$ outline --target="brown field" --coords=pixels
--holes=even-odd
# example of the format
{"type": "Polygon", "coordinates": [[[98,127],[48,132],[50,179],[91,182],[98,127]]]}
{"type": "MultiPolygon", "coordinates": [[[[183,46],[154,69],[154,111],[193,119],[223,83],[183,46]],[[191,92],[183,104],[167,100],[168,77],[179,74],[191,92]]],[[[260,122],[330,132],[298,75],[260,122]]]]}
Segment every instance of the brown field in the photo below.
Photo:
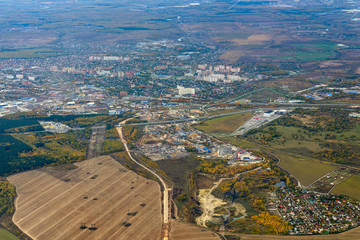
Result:
{"type": "Polygon", "coordinates": [[[107,33],[90,33],[92,32],[86,33],[81,32],[79,33],[75,33],[69,34],[69,39],[75,39],[76,41],[93,42],[97,43],[101,42],[105,42],[108,44],[114,43],[120,41],[127,41],[131,40],[133,36],[129,34],[125,34],[117,33],[119,34],[107,33]]]}
{"type": "Polygon", "coordinates": [[[229,50],[225,52],[225,53],[220,56],[220,60],[221,59],[225,60],[232,64],[236,62],[239,58],[247,55],[247,52],[239,49],[234,49],[236,50],[229,50]]]}
{"type": "Polygon", "coordinates": [[[230,51],[226,51],[225,53],[220,56],[220,60],[221,59],[228,61],[228,62],[233,64],[234,63],[239,59],[239,57],[245,56],[245,53],[243,53],[237,50],[228,50],[230,51]]]}
{"type": "MultiPolygon", "coordinates": [[[[243,48],[240,46],[253,45],[263,45],[267,42],[272,40],[271,36],[267,34],[253,34],[255,35],[251,35],[246,38],[235,38],[227,39],[231,42],[231,47],[223,54],[222,54],[220,58],[229,61],[230,63],[234,63],[241,57],[248,56],[254,54],[253,50],[245,49],[247,48],[243,48]]],[[[221,41],[228,40],[222,38],[224,37],[220,37],[213,40],[217,41],[221,41]]],[[[265,49],[262,49],[262,53],[260,54],[264,54],[265,49]]]]}
{"type": "Polygon", "coordinates": [[[190,33],[202,32],[205,29],[214,33],[219,32],[224,33],[219,36],[214,40],[224,39],[224,38],[223,34],[227,34],[231,33],[236,35],[237,34],[236,30],[240,29],[239,28],[236,23],[222,22],[202,22],[200,23],[190,23],[192,24],[186,23],[181,23],[180,26],[183,31],[190,33]]]}
{"type": "Polygon", "coordinates": [[[235,39],[231,40],[232,43],[236,45],[243,45],[258,44],[262,44],[267,41],[269,41],[273,38],[269,35],[265,34],[260,34],[256,35],[252,35],[250,36],[246,39],[235,39]]]}
{"type": "Polygon", "coordinates": [[[208,230],[198,227],[179,221],[173,221],[171,225],[170,238],[172,240],[220,240],[220,237],[216,234],[208,230]]]}
{"type": "Polygon", "coordinates": [[[3,34],[0,40],[0,45],[21,46],[29,46],[33,47],[40,46],[45,46],[50,44],[57,40],[58,38],[57,34],[45,33],[40,34],[38,33],[6,33],[8,34],[3,34]]]}
{"type": "Polygon", "coordinates": [[[297,236],[289,236],[269,235],[255,235],[243,234],[239,234],[237,235],[241,237],[241,240],[350,240],[359,239],[360,233],[360,227],[353,229],[343,233],[338,234],[322,235],[297,236]]]}
{"type": "Polygon", "coordinates": [[[322,61],[319,65],[320,69],[321,68],[336,67],[343,66],[343,63],[331,61],[324,61],[323,63],[322,61]]]}
{"type": "Polygon", "coordinates": [[[71,240],[84,239],[88,240],[93,239],[137,239],[156,240],[160,239],[162,226],[161,203],[161,194],[159,185],[155,182],[146,179],[126,169],[108,155],[74,164],[79,168],[68,171],[61,171],[50,168],[45,168],[13,175],[7,179],[16,186],[18,197],[15,203],[16,209],[13,219],[14,223],[24,232],[34,239],[42,240],[57,239],[71,240]],[[87,229],[81,230],[80,227],[83,222],[88,227],[95,223],[98,229],[94,231],[87,229]],[[136,216],[127,216],[128,211],[132,212],[137,211],[136,216]],[[123,226],[124,221],[133,224],[128,227],[123,226]],[[145,206],[139,206],[144,202],[145,206]]]}

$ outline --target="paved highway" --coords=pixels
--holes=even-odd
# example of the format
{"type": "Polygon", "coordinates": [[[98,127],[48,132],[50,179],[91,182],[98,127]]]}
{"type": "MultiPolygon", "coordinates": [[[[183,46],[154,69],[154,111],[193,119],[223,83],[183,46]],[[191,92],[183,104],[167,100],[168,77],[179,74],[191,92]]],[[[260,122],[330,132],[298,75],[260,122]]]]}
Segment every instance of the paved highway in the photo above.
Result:
{"type": "MultiPolygon", "coordinates": [[[[355,104],[304,104],[291,103],[281,104],[270,103],[266,104],[261,104],[265,106],[268,105],[277,105],[277,107],[272,107],[268,108],[264,107],[259,107],[251,109],[236,111],[234,112],[207,116],[195,118],[190,118],[171,120],[161,121],[155,122],[135,123],[127,124],[130,125],[154,125],[171,124],[187,122],[198,121],[209,120],[209,119],[221,117],[233,115],[241,113],[249,112],[264,111],[284,109],[287,110],[292,110],[297,108],[310,109],[321,107],[326,107],[339,108],[344,110],[348,110],[350,108],[348,107],[359,106],[355,104]]],[[[121,126],[125,124],[121,123],[118,125],[121,126]]],[[[247,104],[242,104],[245,105],[247,104]]]]}
{"type": "MultiPolygon", "coordinates": [[[[173,120],[160,121],[156,122],[135,123],[130,123],[127,125],[153,125],[170,124],[186,122],[197,121],[201,121],[210,119],[215,118],[233,115],[241,113],[252,112],[260,111],[263,110],[263,111],[274,110],[284,109],[289,110],[295,109],[295,107],[280,107],[282,108],[276,107],[278,108],[259,108],[246,110],[236,111],[234,112],[221,114],[208,116],[196,118],[189,118],[173,120]]],[[[125,124],[121,123],[118,125],[121,126],[125,124]]]]}

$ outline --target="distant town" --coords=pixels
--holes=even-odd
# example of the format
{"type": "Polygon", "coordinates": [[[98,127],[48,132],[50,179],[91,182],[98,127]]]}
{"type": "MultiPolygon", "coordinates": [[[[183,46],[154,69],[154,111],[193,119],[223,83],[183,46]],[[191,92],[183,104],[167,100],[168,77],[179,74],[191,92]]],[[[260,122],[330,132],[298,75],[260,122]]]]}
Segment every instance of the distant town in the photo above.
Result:
{"type": "Polygon", "coordinates": [[[20,0],[0,2],[0,208],[0,240],[60,240],[125,239],[168,240],[315,239],[358,239],[360,235],[360,46],[360,2],[348,0],[277,0],[227,1],[209,0],[187,1],[161,0],[143,1],[85,0],[63,1],[36,1],[20,0]]]}

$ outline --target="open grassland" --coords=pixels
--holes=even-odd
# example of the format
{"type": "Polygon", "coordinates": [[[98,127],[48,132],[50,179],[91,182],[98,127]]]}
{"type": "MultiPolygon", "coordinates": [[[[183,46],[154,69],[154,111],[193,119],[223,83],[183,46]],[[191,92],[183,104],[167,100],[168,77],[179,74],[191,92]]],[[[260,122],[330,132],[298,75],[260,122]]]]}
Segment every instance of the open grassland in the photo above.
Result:
{"type": "Polygon", "coordinates": [[[42,58],[54,56],[58,55],[58,53],[52,49],[48,48],[35,48],[33,49],[19,49],[8,51],[0,51],[0,58],[42,58]]]}
{"type": "Polygon", "coordinates": [[[282,154],[280,151],[275,154],[281,160],[279,166],[283,168],[289,172],[297,178],[303,185],[308,186],[317,179],[322,176],[334,170],[336,168],[329,164],[310,159],[300,158],[296,156],[292,156],[291,154],[282,154]]]}
{"type": "Polygon", "coordinates": [[[271,80],[264,82],[264,87],[272,87],[281,88],[285,85],[289,87],[288,90],[292,91],[296,91],[312,87],[314,85],[310,80],[306,80],[301,78],[291,77],[283,76],[285,77],[279,78],[274,79],[276,80],[271,80]]]}
{"type": "Polygon", "coordinates": [[[190,240],[219,240],[220,238],[218,235],[208,230],[206,230],[202,228],[190,225],[190,224],[178,221],[173,221],[171,226],[170,237],[171,240],[185,240],[183,239],[190,240]]]}
{"type": "Polygon", "coordinates": [[[195,126],[198,129],[207,133],[230,133],[236,130],[248,120],[252,117],[252,113],[242,113],[240,114],[239,114],[228,116],[212,119],[199,124],[195,126]]]}
{"type": "Polygon", "coordinates": [[[350,240],[359,239],[360,231],[360,227],[341,233],[337,234],[325,235],[319,235],[297,236],[290,236],[268,235],[261,235],[237,234],[237,236],[241,236],[241,240],[350,240]]]}
{"type": "MultiPolygon", "coordinates": [[[[302,129],[297,127],[275,126],[277,132],[280,132],[281,138],[267,142],[269,147],[295,154],[297,154],[308,157],[312,157],[314,153],[320,152],[324,149],[320,146],[320,140],[324,141],[324,136],[309,136],[303,133],[302,129]],[[297,134],[301,137],[296,138],[297,134]],[[315,140],[316,137],[319,140],[315,140]]],[[[259,137],[264,134],[261,133],[257,133],[253,136],[256,138],[261,138],[259,137]]],[[[266,127],[265,130],[269,130],[266,127]]]]}
{"type": "Polygon", "coordinates": [[[301,181],[302,184],[308,185],[318,178],[337,167],[341,164],[359,167],[359,151],[360,147],[359,142],[360,137],[359,120],[353,118],[349,118],[347,111],[331,109],[321,109],[316,111],[310,110],[301,110],[297,109],[285,116],[265,126],[248,133],[246,136],[231,140],[238,141],[245,146],[262,149],[266,152],[271,153],[280,159],[279,165],[288,171],[301,181]]]}
{"type": "Polygon", "coordinates": [[[189,173],[198,167],[200,164],[199,160],[195,158],[189,157],[188,158],[176,159],[170,159],[157,161],[157,163],[162,170],[172,179],[176,187],[184,189],[187,188],[188,183],[187,182],[187,178],[189,173]]]}
{"type": "Polygon", "coordinates": [[[16,187],[18,196],[15,203],[16,209],[13,219],[14,223],[24,232],[34,239],[54,239],[87,239],[160,239],[162,223],[160,194],[160,188],[157,183],[139,176],[123,167],[111,157],[105,156],[84,161],[76,164],[77,168],[69,171],[60,171],[50,168],[45,168],[13,175],[8,178],[16,187]],[[80,229],[81,223],[90,228],[95,223],[98,230],[80,229]],[[123,225],[124,221],[132,224],[127,227],[123,225]],[[136,211],[135,216],[127,215],[136,211]]]}
{"type": "Polygon", "coordinates": [[[269,148],[263,145],[253,141],[248,141],[243,139],[239,139],[235,137],[225,137],[224,140],[228,141],[237,146],[244,148],[255,149],[259,149],[265,152],[270,153],[279,158],[280,160],[279,166],[283,168],[289,172],[297,178],[302,184],[306,186],[310,184],[322,176],[334,170],[336,166],[313,159],[302,157],[290,153],[269,148]]]}
{"type": "Polygon", "coordinates": [[[358,200],[360,200],[360,175],[354,175],[352,176],[341,183],[334,188],[331,192],[331,193],[336,194],[340,194],[348,196],[358,200]]]}
{"type": "Polygon", "coordinates": [[[1,228],[0,229],[0,239],[3,240],[19,240],[18,238],[6,230],[1,228]]]}
{"type": "Polygon", "coordinates": [[[300,43],[294,43],[287,45],[279,45],[279,54],[276,58],[288,60],[296,60],[302,62],[306,62],[323,60],[332,59],[335,55],[335,51],[337,48],[335,43],[329,42],[325,42],[317,41],[319,42],[314,42],[306,43],[308,42],[300,43]]]}
{"type": "Polygon", "coordinates": [[[44,49],[41,47],[49,46],[53,43],[58,39],[58,34],[56,33],[42,32],[41,34],[32,32],[9,32],[7,33],[3,33],[1,38],[0,41],[0,45],[10,46],[14,47],[14,49],[2,49],[2,51],[6,51],[7,50],[12,51],[16,49],[17,48],[25,50],[38,49],[44,49]],[[11,44],[7,45],[7,43],[11,44]]]}
{"type": "Polygon", "coordinates": [[[260,59],[264,60],[268,59],[280,61],[289,61],[308,62],[328,60],[334,58],[336,55],[337,51],[342,50],[337,45],[331,42],[321,41],[317,41],[311,42],[305,41],[289,42],[287,41],[289,36],[281,36],[278,40],[278,36],[274,37],[270,34],[251,35],[246,39],[238,39],[234,38],[228,39],[231,43],[226,52],[221,57],[223,60],[236,61],[236,55],[237,58],[251,54],[252,58],[260,59]],[[281,44],[272,44],[275,42],[281,44]]]}

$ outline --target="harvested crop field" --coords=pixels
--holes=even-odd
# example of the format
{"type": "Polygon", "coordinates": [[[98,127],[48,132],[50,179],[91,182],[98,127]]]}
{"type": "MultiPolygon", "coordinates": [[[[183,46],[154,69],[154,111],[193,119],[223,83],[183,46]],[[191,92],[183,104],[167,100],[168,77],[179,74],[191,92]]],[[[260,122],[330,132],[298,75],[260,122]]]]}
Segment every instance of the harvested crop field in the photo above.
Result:
{"type": "Polygon", "coordinates": [[[260,34],[258,35],[252,35],[250,36],[246,39],[234,39],[230,40],[236,45],[243,45],[258,44],[262,44],[267,41],[269,41],[273,38],[269,35],[264,34],[260,34]]]}
{"type": "Polygon", "coordinates": [[[190,224],[178,221],[174,220],[171,225],[170,238],[172,240],[220,240],[220,237],[216,234],[208,230],[198,227],[190,225],[190,224]]]}
{"type": "Polygon", "coordinates": [[[13,175],[7,179],[16,186],[18,197],[15,202],[16,208],[13,220],[18,227],[33,239],[41,240],[70,239],[74,240],[83,239],[147,239],[160,239],[162,226],[161,205],[161,194],[159,185],[155,182],[146,179],[126,169],[109,156],[103,156],[74,164],[79,168],[66,171],[56,170],[52,168],[45,168],[13,175]],[[80,229],[81,225],[86,229],[80,229]]]}

